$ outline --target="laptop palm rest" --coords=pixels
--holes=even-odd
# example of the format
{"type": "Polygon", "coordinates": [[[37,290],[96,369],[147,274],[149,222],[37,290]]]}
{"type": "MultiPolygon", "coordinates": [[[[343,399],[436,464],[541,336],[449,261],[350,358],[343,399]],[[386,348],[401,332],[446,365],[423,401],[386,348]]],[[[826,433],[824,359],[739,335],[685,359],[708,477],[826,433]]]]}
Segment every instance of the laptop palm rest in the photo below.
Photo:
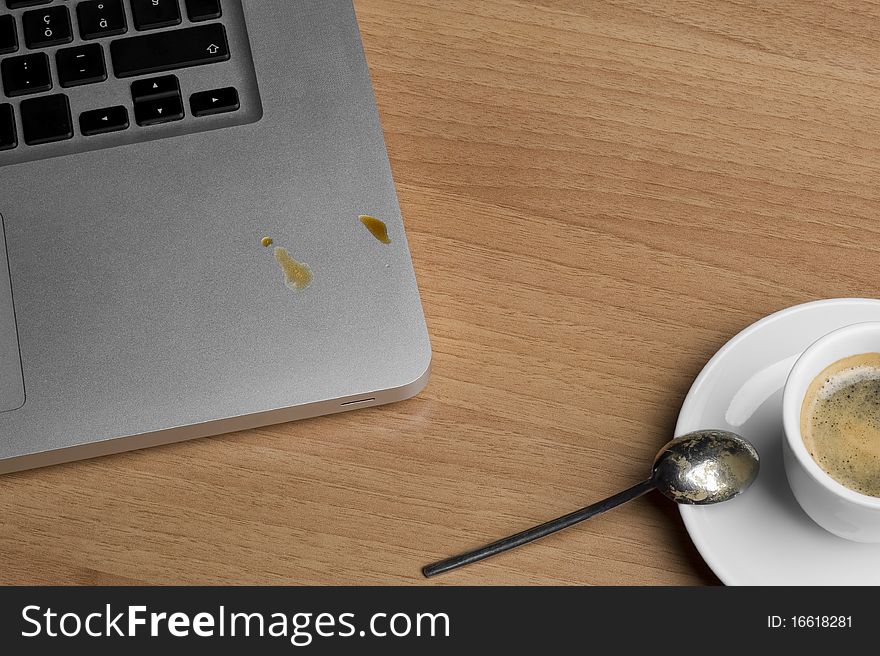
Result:
{"type": "Polygon", "coordinates": [[[10,277],[2,215],[0,215],[0,413],[18,409],[24,404],[25,399],[20,356],[14,312],[10,277]]]}

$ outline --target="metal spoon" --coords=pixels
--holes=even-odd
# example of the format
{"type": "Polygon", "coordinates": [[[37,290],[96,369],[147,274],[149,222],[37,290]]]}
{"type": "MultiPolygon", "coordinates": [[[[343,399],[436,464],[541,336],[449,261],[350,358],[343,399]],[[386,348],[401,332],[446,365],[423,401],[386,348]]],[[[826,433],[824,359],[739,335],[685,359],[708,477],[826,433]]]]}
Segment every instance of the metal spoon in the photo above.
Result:
{"type": "Polygon", "coordinates": [[[713,504],[729,500],[748,488],[758,475],[759,457],[753,446],[743,438],[731,432],[720,430],[701,430],[684,435],[667,443],[656,456],[649,479],[606,499],[579,510],[487,545],[479,549],[446,559],[424,567],[422,571],[426,578],[476,562],[541,538],[590,518],[656,489],[677,503],[701,505],[713,504]]]}

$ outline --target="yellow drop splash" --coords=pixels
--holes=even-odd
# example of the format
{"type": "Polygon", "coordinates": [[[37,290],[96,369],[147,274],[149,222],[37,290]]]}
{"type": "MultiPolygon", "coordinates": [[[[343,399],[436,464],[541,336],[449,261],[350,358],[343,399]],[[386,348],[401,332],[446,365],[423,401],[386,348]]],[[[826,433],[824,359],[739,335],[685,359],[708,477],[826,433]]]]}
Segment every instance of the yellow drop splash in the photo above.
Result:
{"type": "Polygon", "coordinates": [[[382,221],[371,216],[365,215],[360,215],[359,219],[362,223],[376,239],[385,244],[390,244],[391,242],[386,224],[382,221]]]}
{"type": "Polygon", "coordinates": [[[274,248],[274,256],[277,263],[284,273],[286,286],[294,291],[301,291],[307,288],[313,282],[313,274],[308,265],[296,261],[289,253],[286,248],[280,247],[274,248]]]}
{"type": "Polygon", "coordinates": [[[262,246],[266,248],[270,247],[274,242],[272,238],[267,236],[268,237],[264,237],[261,241],[262,246]]]}

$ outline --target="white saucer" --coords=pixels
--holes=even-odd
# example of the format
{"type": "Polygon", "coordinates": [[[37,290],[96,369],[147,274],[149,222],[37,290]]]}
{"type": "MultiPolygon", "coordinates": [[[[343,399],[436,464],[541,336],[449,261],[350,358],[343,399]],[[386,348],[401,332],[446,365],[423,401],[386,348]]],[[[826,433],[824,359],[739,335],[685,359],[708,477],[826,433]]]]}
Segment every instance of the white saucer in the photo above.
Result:
{"type": "Polygon", "coordinates": [[[676,436],[704,428],[728,429],[749,439],[760,453],[761,465],[757,481],[739,497],[717,506],[679,506],[686,527],[701,556],[726,585],[880,585],[880,544],[859,544],[835,536],[815,524],[800,508],[789,489],[782,461],[782,387],[795,360],[811,343],[828,332],[853,323],[880,320],[880,301],[868,299],[835,299],[804,304],[775,313],[746,328],[727,343],[701,371],[684,401],[676,427],[676,436]]]}

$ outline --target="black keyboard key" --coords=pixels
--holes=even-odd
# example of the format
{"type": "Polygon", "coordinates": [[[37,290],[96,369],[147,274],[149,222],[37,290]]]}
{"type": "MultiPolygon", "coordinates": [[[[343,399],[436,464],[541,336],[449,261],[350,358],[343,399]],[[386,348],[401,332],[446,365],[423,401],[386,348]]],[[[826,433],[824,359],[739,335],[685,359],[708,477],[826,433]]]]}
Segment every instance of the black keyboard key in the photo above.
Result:
{"type": "Polygon", "coordinates": [[[69,13],[66,6],[56,6],[34,11],[25,12],[22,16],[24,36],[27,46],[32,49],[57,45],[70,42],[72,38],[72,31],[69,13]]]}
{"type": "Polygon", "coordinates": [[[6,4],[9,9],[15,9],[29,7],[38,5],[47,4],[53,0],[6,0],[6,4]]]}
{"type": "Polygon", "coordinates": [[[29,145],[41,144],[68,139],[73,136],[72,124],[69,105],[67,97],[59,94],[23,100],[20,105],[24,141],[29,145]]]}
{"type": "Polygon", "coordinates": [[[145,126],[183,119],[184,113],[178,78],[174,74],[160,77],[144,79],[132,83],[131,88],[136,120],[139,125],[145,126]]]}
{"type": "Polygon", "coordinates": [[[2,15],[0,18],[0,54],[7,54],[18,50],[18,41],[16,27],[14,18],[10,15],[2,15]]]}
{"type": "Polygon", "coordinates": [[[0,104],[0,151],[15,148],[17,145],[17,138],[13,107],[9,104],[0,104]]]}
{"type": "Polygon", "coordinates": [[[222,24],[212,23],[194,27],[127,38],[113,41],[110,47],[114,70],[117,77],[128,77],[229,60],[230,55],[225,29],[222,24]]]}
{"type": "Polygon", "coordinates": [[[59,81],[62,87],[69,87],[100,82],[106,80],[107,76],[102,47],[99,43],[57,50],[56,57],[59,81]]]}
{"type": "Polygon", "coordinates": [[[184,115],[183,104],[180,96],[168,96],[139,102],[134,104],[135,116],[138,125],[145,126],[154,125],[182,119],[184,115]]]}
{"type": "Polygon", "coordinates": [[[77,13],[81,39],[86,40],[122,34],[127,31],[127,24],[121,0],[88,0],[77,5],[77,13]]]}
{"type": "Polygon", "coordinates": [[[222,15],[220,0],[186,0],[186,4],[188,16],[191,21],[199,21],[220,18],[222,15]]]}
{"type": "Polygon", "coordinates": [[[0,63],[0,76],[2,76],[4,90],[7,97],[11,97],[48,90],[52,88],[52,82],[48,57],[42,52],[3,59],[0,63]]]}
{"type": "Polygon", "coordinates": [[[107,108],[89,111],[81,114],[79,120],[81,133],[86,136],[91,136],[128,129],[129,125],[129,121],[127,109],[123,106],[116,106],[107,108]]]}
{"type": "Polygon", "coordinates": [[[132,98],[135,104],[143,100],[154,99],[171,95],[176,96],[180,96],[180,90],[178,78],[174,74],[160,77],[143,79],[133,82],[131,86],[132,98]]]}
{"type": "Polygon", "coordinates": [[[176,25],[181,22],[178,0],[131,0],[131,4],[134,23],[137,30],[147,30],[176,25]]]}
{"type": "Polygon", "coordinates": [[[239,95],[236,89],[232,87],[220,89],[193,94],[190,99],[191,111],[193,115],[198,117],[229,112],[237,111],[240,107],[239,95]]]}

